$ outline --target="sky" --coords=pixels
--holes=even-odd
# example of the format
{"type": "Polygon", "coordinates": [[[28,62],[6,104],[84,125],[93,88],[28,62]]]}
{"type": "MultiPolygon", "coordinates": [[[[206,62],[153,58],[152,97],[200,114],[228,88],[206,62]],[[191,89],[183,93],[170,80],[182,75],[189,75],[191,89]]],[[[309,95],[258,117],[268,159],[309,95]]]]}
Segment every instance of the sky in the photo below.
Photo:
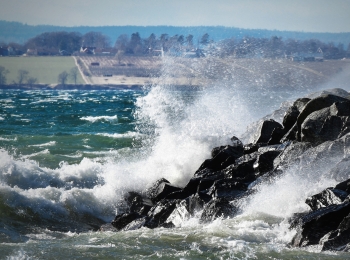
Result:
{"type": "Polygon", "coordinates": [[[243,28],[313,32],[350,32],[350,0],[0,0],[0,20],[23,22],[32,25],[48,25],[71,26],[139,25],[143,26],[152,25],[193,26],[222,26],[243,28]]]}

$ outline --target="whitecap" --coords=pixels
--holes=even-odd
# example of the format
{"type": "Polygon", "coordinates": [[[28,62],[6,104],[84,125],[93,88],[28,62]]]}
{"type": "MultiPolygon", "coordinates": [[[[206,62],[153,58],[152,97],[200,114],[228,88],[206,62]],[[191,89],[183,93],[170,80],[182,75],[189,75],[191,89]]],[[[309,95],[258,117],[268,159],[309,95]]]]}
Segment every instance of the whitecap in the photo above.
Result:
{"type": "Polygon", "coordinates": [[[107,133],[99,133],[96,135],[103,136],[113,138],[134,138],[141,137],[144,135],[142,134],[137,132],[133,132],[129,131],[125,133],[120,134],[122,133],[115,133],[111,134],[107,133]]]}
{"type": "Polygon", "coordinates": [[[39,147],[52,146],[56,145],[56,141],[49,141],[51,142],[43,143],[44,144],[29,145],[31,147],[39,147]]]}
{"type": "Polygon", "coordinates": [[[94,123],[98,121],[106,121],[113,122],[118,120],[118,119],[117,115],[113,115],[115,116],[90,116],[82,117],[79,119],[87,121],[94,123]]]}

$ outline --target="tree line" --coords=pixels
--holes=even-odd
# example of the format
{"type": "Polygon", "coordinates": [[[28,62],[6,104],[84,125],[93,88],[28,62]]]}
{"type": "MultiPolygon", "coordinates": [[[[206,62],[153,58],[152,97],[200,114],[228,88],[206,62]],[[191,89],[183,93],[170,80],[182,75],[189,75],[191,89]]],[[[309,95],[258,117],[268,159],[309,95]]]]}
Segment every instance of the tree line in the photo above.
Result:
{"type": "Polygon", "coordinates": [[[278,58],[295,53],[314,53],[320,50],[322,51],[325,59],[338,59],[350,56],[350,42],[346,49],[344,44],[326,43],[316,39],[303,40],[285,39],[275,36],[268,38],[245,37],[241,39],[232,38],[214,42],[207,33],[198,39],[194,39],[194,35],[175,35],[171,36],[165,33],[158,37],[153,33],[143,39],[138,32],[132,33],[131,35],[123,34],[118,37],[115,43],[112,43],[109,37],[99,32],[89,32],[85,34],[81,34],[77,32],[63,32],[47,32],[30,39],[23,45],[16,43],[0,43],[0,47],[7,47],[13,55],[20,55],[27,52],[28,49],[45,50],[41,55],[51,55],[60,51],[65,51],[65,54],[73,54],[79,51],[82,46],[91,47],[102,50],[105,49],[111,50],[115,53],[131,55],[156,55],[160,50],[170,53],[177,53],[202,48],[206,50],[206,52],[223,57],[233,55],[238,58],[243,57],[255,57],[278,58]]]}

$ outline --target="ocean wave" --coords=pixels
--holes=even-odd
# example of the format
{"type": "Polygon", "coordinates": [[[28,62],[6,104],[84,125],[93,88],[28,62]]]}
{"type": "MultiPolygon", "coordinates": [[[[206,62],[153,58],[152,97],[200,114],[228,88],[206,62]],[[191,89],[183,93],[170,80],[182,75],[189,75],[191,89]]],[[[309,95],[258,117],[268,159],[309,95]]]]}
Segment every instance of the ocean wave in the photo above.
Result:
{"type": "Polygon", "coordinates": [[[89,116],[79,118],[82,120],[88,121],[92,123],[94,123],[98,121],[105,121],[114,122],[118,120],[118,119],[117,115],[113,115],[115,116],[89,116]]]}
{"type": "Polygon", "coordinates": [[[43,143],[44,144],[29,145],[29,147],[41,147],[52,146],[56,145],[56,141],[49,141],[51,142],[43,143]]]}
{"type": "Polygon", "coordinates": [[[103,136],[113,138],[133,138],[142,137],[143,135],[143,134],[136,132],[132,132],[130,131],[122,134],[118,133],[111,134],[105,133],[99,133],[96,135],[103,136]]]}
{"type": "Polygon", "coordinates": [[[40,155],[45,154],[50,154],[50,151],[47,149],[44,150],[36,153],[35,153],[27,155],[24,155],[23,158],[25,159],[40,155]]]}
{"type": "Polygon", "coordinates": [[[17,141],[17,137],[13,138],[8,138],[0,137],[0,141],[17,141]]]}

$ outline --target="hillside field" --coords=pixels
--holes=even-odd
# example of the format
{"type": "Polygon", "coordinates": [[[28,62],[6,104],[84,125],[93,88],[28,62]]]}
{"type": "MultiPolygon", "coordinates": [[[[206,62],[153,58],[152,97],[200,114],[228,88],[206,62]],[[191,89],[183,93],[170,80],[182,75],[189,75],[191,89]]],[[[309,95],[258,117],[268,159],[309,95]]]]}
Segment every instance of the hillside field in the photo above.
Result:
{"type": "MultiPolygon", "coordinates": [[[[60,57],[50,56],[46,57],[40,56],[34,57],[0,57],[0,65],[6,68],[9,72],[6,76],[7,80],[7,84],[11,84],[18,81],[18,70],[26,70],[29,72],[28,77],[33,77],[38,79],[37,83],[44,84],[58,84],[58,75],[64,71],[69,73],[72,68],[76,67],[74,59],[71,57],[60,57]]],[[[78,75],[77,84],[85,84],[79,72],[78,75]]],[[[69,77],[68,78],[67,84],[74,84],[73,80],[69,77]]]]}

